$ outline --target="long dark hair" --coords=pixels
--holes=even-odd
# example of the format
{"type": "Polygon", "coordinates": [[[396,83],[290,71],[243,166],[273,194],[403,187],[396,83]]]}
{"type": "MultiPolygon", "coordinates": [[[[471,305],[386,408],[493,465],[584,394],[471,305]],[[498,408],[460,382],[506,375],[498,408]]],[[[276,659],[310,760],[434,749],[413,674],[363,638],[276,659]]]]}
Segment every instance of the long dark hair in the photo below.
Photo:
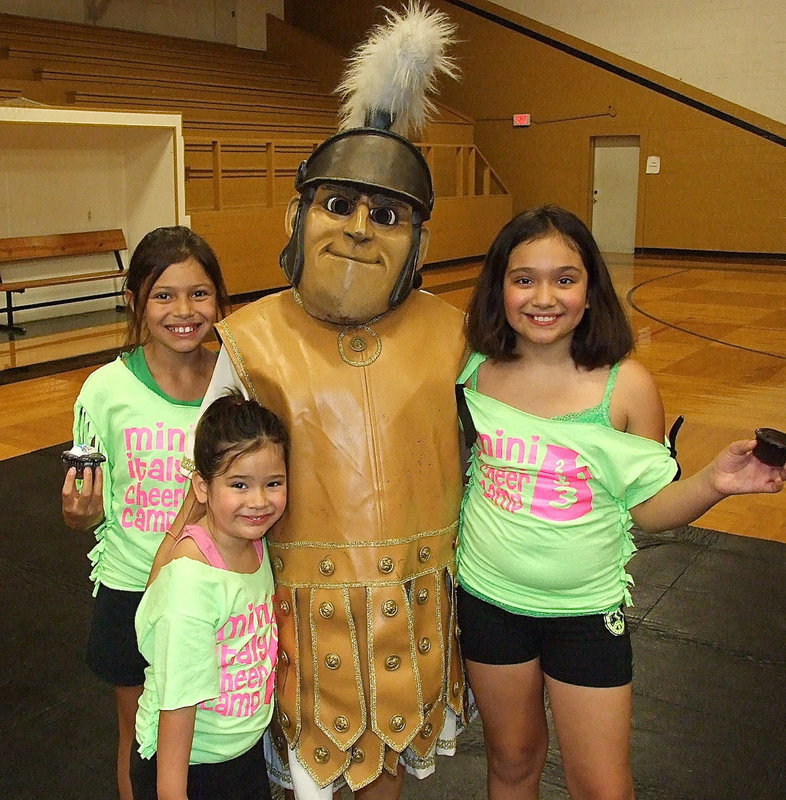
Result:
{"type": "Polygon", "coordinates": [[[128,326],[125,349],[132,350],[144,344],[144,326],[145,310],[151,289],[163,272],[171,265],[193,258],[202,266],[215,288],[217,309],[222,318],[229,310],[229,299],[217,257],[208,243],[186,226],[158,227],[145,235],[135,249],[130,261],[124,287],[128,294],[127,311],[128,326]]]}
{"type": "Polygon", "coordinates": [[[200,419],[195,432],[194,459],[195,469],[203,479],[209,482],[229,469],[234,461],[269,444],[280,446],[286,463],[289,449],[289,436],[283,424],[275,414],[255,401],[246,399],[236,390],[219,397],[209,405],[200,419]]]}
{"type": "Polygon", "coordinates": [[[511,251],[519,244],[554,235],[560,235],[580,256],[588,275],[588,306],[571,340],[571,357],[576,365],[589,369],[615,364],[633,350],[633,335],[629,321],[615,292],[608,269],[595,241],[585,224],[572,213],[555,205],[546,205],[519,214],[504,226],[490,247],[469,305],[466,330],[469,346],[497,361],[515,361],[516,334],[506,320],[503,295],[504,280],[511,251]]]}

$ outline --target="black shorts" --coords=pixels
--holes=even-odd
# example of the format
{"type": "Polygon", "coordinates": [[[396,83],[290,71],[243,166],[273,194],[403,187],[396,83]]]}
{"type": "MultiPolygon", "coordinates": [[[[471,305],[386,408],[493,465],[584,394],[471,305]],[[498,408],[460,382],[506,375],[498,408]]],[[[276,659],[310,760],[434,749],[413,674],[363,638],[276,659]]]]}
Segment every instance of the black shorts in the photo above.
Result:
{"type": "MultiPolygon", "coordinates": [[[[272,800],[264,754],[264,736],[252,748],[242,755],[225,762],[188,765],[187,794],[189,800],[272,800]]],[[[157,800],[157,760],[155,755],[150,759],[143,759],[138,752],[138,743],[134,742],[131,750],[130,773],[134,800],[157,800]]]]}
{"type": "Polygon", "coordinates": [[[87,647],[86,662],[91,671],[100,679],[114,686],[138,686],[144,684],[144,673],[147,663],[138,650],[134,624],[135,614],[144,592],[114,590],[100,584],[94,606],[87,647]]]}
{"type": "Polygon", "coordinates": [[[478,598],[458,587],[458,619],[463,658],[483,664],[503,665],[524,663],[539,658],[543,673],[556,680],[574,685],[601,688],[627,685],[632,679],[632,652],[629,631],[621,608],[607,614],[549,618],[514,614],[478,598]]]}

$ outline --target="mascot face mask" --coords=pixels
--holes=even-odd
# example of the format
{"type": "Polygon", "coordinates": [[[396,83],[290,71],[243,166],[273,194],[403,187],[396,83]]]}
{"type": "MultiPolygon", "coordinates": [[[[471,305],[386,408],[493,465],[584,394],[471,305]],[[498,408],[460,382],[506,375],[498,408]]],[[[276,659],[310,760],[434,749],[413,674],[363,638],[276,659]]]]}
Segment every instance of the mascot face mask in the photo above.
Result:
{"type": "MultiPolygon", "coordinates": [[[[412,207],[408,204],[383,193],[365,194],[361,187],[338,184],[321,184],[316,189],[303,221],[304,270],[297,287],[304,307],[312,316],[339,324],[362,323],[388,311],[391,306],[391,297],[410,260],[414,257],[417,261],[413,268],[419,267],[425,254],[425,238],[420,230],[420,253],[412,252],[415,235],[412,207]]],[[[298,198],[292,198],[288,215],[288,227],[292,226],[298,207],[298,198]]]]}

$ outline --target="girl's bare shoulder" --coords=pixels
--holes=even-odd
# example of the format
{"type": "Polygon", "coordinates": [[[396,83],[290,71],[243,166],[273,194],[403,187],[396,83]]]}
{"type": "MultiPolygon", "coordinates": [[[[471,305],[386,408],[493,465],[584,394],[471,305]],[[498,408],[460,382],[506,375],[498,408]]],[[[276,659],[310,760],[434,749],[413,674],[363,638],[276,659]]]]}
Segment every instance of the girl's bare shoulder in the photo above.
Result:
{"type": "Polygon", "coordinates": [[[170,560],[174,560],[180,558],[189,558],[207,564],[209,563],[207,559],[197,545],[194,539],[189,536],[184,536],[178,540],[172,549],[171,553],[170,560]]]}
{"type": "Polygon", "coordinates": [[[620,365],[614,391],[612,395],[610,412],[614,428],[662,442],[665,434],[664,411],[658,387],[652,374],[641,364],[633,359],[625,359],[620,365]]]}

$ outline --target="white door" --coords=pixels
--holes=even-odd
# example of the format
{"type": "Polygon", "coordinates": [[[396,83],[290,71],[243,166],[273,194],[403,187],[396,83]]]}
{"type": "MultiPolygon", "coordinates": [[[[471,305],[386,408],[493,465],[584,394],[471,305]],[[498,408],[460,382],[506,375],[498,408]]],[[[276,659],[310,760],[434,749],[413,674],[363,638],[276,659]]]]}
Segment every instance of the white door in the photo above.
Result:
{"type": "Polygon", "coordinates": [[[635,136],[594,137],[594,167],[592,209],[592,232],[602,252],[633,253],[635,244],[637,193],[639,162],[639,137],[635,136]]]}

